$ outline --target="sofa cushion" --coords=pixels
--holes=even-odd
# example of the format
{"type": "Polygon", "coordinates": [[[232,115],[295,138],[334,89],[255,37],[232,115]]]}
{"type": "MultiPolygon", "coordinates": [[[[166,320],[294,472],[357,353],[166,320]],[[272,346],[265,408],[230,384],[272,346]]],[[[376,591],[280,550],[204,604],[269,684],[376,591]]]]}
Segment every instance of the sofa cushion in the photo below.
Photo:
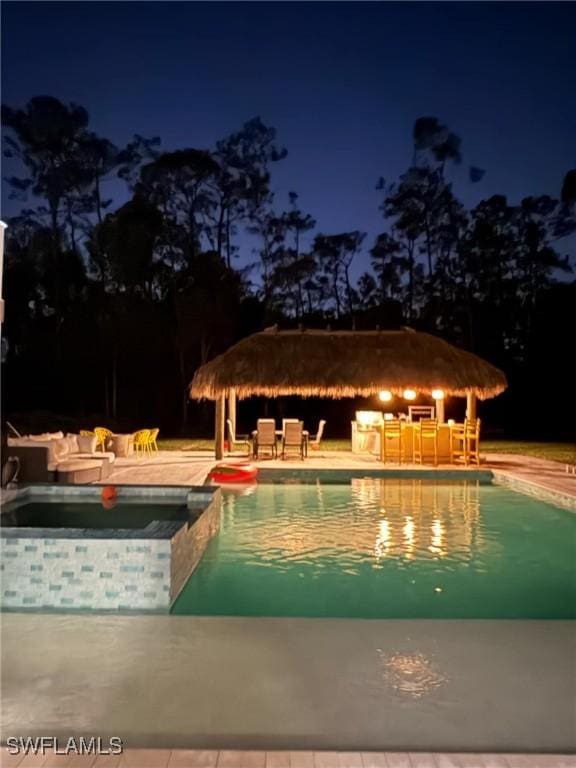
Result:
{"type": "Polygon", "coordinates": [[[75,453],[79,452],[78,435],[68,433],[65,438],[68,444],[69,448],[69,453],[75,453]]]}
{"type": "Polygon", "coordinates": [[[80,435],[77,439],[78,443],[78,448],[79,452],[84,453],[94,453],[96,448],[97,442],[97,438],[94,436],[84,436],[80,435]]]}
{"type": "Polygon", "coordinates": [[[85,483],[98,482],[103,476],[104,467],[108,465],[98,461],[83,460],[70,460],[59,463],[57,467],[56,475],[59,482],[85,483]]]}
{"type": "Polygon", "coordinates": [[[58,472],[70,472],[79,471],[85,469],[93,469],[102,467],[102,463],[98,461],[75,459],[71,459],[57,463],[56,468],[58,472]]]}
{"type": "Polygon", "coordinates": [[[116,457],[114,453],[110,452],[101,452],[96,452],[91,453],[83,452],[79,452],[71,455],[67,458],[74,459],[80,458],[84,459],[99,460],[103,463],[105,461],[109,463],[113,463],[116,457]]]}
{"type": "Polygon", "coordinates": [[[57,432],[51,433],[46,433],[47,437],[50,439],[59,440],[64,438],[64,434],[61,430],[57,432]]]}
{"type": "Polygon", "coordinates": [[[64,459],[69,453],[69,446],[68,442],[65,437],[60,439],[54,439],[53,441],[55,445],[55,456],[58,461],[64,459]]]}

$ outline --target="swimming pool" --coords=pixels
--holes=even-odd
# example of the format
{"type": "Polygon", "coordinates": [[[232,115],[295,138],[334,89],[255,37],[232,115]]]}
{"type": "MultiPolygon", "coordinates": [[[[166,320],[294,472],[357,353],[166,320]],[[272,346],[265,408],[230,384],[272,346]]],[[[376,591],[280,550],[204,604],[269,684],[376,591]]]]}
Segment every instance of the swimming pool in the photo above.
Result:
{"type": "Polygon", "coordinates": [[[208,546],[199,565],[172,607],[173,614],[210,615],[375,618],[485,618],[576,619],[576,570],[574,566],[576,523],[573,513],[482,480],[401,479],[391,478],[353,478],[346,482],[258,483],[247,496],[224,490],[221,530],[208,546]]]}

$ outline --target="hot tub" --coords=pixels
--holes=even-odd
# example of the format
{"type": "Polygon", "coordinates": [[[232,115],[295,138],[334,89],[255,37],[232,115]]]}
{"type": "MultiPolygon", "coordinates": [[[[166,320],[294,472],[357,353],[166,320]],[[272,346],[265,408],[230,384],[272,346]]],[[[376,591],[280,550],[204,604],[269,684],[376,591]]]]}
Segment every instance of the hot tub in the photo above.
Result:
{"type": "Polygon", "coordinates": [[[219,488],[210,487],[184,487],[116,486],[117,498],[109,509],[102,502],[102,488],[98,486],[67,486],[31,485],[18,490],[3,504],[1,514],[2,587],[0,605],[4,609],[33,609],[139,611],[167,612],[201,559],[210,539],[219,531],[221,500],[219,488]]]}

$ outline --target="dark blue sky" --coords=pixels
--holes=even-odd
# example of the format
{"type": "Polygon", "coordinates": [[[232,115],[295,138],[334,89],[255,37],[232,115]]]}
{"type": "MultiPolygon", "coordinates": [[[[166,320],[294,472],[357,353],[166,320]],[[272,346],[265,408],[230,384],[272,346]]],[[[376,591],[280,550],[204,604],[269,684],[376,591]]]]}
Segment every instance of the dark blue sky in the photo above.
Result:
{"type": "MultiPolygon", "coordinates": [[[[322,232],[362,229],[372,236],[382,229],[375,183],[380,175],[391,181],[406,168],[411,156],[411,129],[417,116],[436,115],[463,138],[464,164],[448,172],[457,192],[468,205],[499,191],[515,202],[529,194],[559,194],[564,173],[576,164],[576,65],[574,51],[575,3],[330,3],[42,2],[4,2],[2,10],[2,101],[20,107],[33,95],[47,94],[88,107],[94,129],[121,145],[135,133],[161,136],[164,148],[209,147],[256,114],[278,129],[278,138],[290,154],[273,172],[278,207],[287,203],[288,190],[298,191],[302,208],[315,217],[322,232]],[[472,186],[466,172],[470,164],[486,169],[484,180],[472,186]]],[[[5,216],[14,210],[14,203],[5,200],[5,216]]]]}

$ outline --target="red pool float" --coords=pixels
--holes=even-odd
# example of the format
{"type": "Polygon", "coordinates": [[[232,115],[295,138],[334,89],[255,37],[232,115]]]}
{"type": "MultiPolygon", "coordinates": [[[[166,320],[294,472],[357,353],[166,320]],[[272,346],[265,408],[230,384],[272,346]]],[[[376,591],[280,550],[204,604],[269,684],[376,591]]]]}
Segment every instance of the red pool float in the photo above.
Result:
{"type": "Polygon", "coordinates": [[[248,462],[231,462],[229,463],[219,463],[209,474],[209,479],[213,482],[219,484],[236,484],[251,483],[256,481],[258,468],[248,462]]]}
{"type": "Polygon", "coordinates": [[[102,490],[101,495],[101,499],[103,507],[107,509],[110,509],[114,507],[117,501],[117,489],[113,486],[105,486],[102,490]]]}

